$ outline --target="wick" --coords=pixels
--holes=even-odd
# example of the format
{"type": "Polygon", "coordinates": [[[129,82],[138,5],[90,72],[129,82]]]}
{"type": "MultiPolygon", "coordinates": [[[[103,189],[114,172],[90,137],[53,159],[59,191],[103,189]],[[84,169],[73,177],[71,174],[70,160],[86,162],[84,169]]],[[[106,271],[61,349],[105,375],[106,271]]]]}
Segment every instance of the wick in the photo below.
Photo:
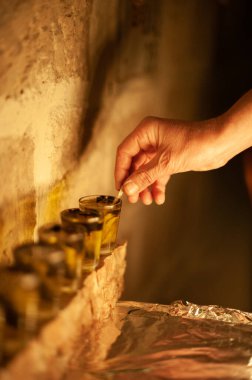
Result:
{"type": "Polygon", "coordinates": [[[121,199],[123,195],[123,191],[122,188],[121,188],[118,193],[117,196],[117,198],[121,199]]]}

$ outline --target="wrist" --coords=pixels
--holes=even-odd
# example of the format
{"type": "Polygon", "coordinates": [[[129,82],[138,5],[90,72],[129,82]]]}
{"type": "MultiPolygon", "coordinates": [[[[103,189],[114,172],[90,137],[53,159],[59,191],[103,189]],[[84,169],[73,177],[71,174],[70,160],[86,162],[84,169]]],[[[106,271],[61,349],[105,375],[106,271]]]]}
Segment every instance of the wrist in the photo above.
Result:
{"type": "Polygon", "coordinates": [[[252,90],[247,93],[225,113],[218,118],[221,120],[222,127],[221,132],[219,138],[224,152],[227,157],[227,160],[232,159],[231,158],[252,146],[252,90]]]}
{"type": "Polygon", "coordinates": [[[191,163],[192,167],[191,170],[198,171],[205,171],[215,169],[220,167],[226,164],[229,159],[228,154],[229,152],[225,144],[224,132],[225,128],[223,121],[220,117],[217,117],[207,120],[193,123],[190,132],[190,142],[188,152],[188,156],[192,158],[191,163]]]}
{"type": "Polygon", "coordinates": [[[252,146],[252,91],[249,91],[225,113],[215,118],[201,122],[194,123],[193,127],[191,131],[192,140],[191,156],[195,157],[192,170],[208,170],[217,168],[223,166],[233,157],[243,151],[252,146]]]}

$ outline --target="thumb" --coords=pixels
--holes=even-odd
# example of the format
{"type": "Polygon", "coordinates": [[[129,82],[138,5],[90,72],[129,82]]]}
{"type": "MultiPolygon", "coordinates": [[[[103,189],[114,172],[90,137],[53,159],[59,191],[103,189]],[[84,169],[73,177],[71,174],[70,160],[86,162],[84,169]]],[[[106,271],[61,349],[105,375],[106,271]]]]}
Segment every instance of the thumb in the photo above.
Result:
{"type": "Polygon", "coordinates": [[[123,191],[127,196],[131,196],[139,193],[153,184],[161,177],[164,175],[164,166],[162,165],[163,161],[160,157],[161,157],[162,153],[160,153],[147,163],[137,170],[132,173],[126,180],[123,185],[123,191]]]}

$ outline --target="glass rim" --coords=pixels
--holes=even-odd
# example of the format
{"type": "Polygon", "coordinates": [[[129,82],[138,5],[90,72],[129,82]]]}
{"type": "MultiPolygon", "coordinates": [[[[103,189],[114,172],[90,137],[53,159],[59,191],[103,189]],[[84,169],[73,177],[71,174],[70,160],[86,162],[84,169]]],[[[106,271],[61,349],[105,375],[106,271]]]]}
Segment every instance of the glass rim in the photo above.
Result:
{"type": "Polygon", "coordinates": [[[55,244],[59,244],[65,241],[66,240],[72,242],[74,242],[83,239],[83,231],[79,230],[81,226],[73,226],[75,225],[67,226],[63,226],[63,225],[59,223],[54,222],[56,223],[51,222],[53,223],[48,223],[41,226],[38,230],[39,242],[43,242],[41,243],[47,242],[46,239],[47,238],[51,239],[54,243],[55,244]]]}
{"type": "Polygon", "coordinates": [[[0,274],[3,279],[5,275],[8,276],[12,277],[21,287],[24,287],[28,289],[26,290],[32,290],[33,288],[37,288],[40,282],[40,279],[37,273],[32,271],[32,272],[27,271],[27,272],[20,269],[15,266],[11,266],[5,265],[7,266],[3,266],[0,270],[0,274]]]}
{"type": "Polygon", "coordinates": [[[91,208],[88,209],[88,211],[93,211],[94,215],[85,215],[84,212],[86,211],[79,209],[81,208],[69,208],[61,211],[60,214],[62,222],[66,221],[64,222],[75,224],[81,224],[83,227],[85,224],[102,223],[103,221],[103,217],[101,213],[95,209],[91,208]]]}
{"type": "Polygon", "coordinates": [[[38,233],[43,232],[50,233],[54,233],[56,234],[61,232],[62,228],[62,225],[61,227],[60,223],[54,222],[52,222],[44,224],[38,227],[38,233]]]}
{"type": "Polygon", "coordinates": [[[26,255],[31,258],[34,258],[35,260],[39,259],[43,261],[44,260],[50,262],[51,262],[51,258],[53,257],[53,261],[56,261],[55,258],[57,255],[58,261],[63,261],[65,256],[64,250],[59,246],[56,246],[39,242],[27,242],[22,244],[21,244],[14,247],[13,252],[14,257],[19,263],[19,255],[26,255]]]}
{"type": "Polygon", "coordinates": [[[79,198],[79,205],[81,210],[82,210],[81,207],[82,206],[85,208],[89,209],[97,207],[97,209],[102,210],[120,210],[122,205],[122,199],[112,195],[105,195],[101,194],[99,195],[93,195],[83,196],[79,198]],[[110,197],[114,199],[113,203],[107,204],[103,204],[96,202],[96,205],[84,205],[85,201],[96,200],[100,197],[104,197],[106,198],[110,197]]]}

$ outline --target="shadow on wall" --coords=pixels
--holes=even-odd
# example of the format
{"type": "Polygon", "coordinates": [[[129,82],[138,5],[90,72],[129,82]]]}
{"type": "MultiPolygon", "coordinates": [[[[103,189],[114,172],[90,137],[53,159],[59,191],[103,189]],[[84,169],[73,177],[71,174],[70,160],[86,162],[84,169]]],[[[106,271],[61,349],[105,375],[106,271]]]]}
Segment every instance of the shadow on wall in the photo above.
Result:
{"type": "MultiPolygon", "coordinates": [[[[7,83],[1,87],[4,95],[9,102],[18,102],[20,115],[27,113],[24,119],[15,118],[17,111],[13,112],[13,117],[9,123],[13,139],[7,140],[1,137],[0,146],[1,156],[0,169],[3,183],[1,195],[2,202],[1,209],[3,223],[1,235],[4,253],[8,251],[10,246],[20,242],[20,237],[32,239],[34,227],[55,217],[60,206],[60,198],[65,196],[64,182],[69,176],[69,170],[78,165],[90,141],[98,114],[104,106],[102,102],[106,93],[115,91],[135,73],[135,55],[129,64],[121,61],[137,46],[141,56],[142,41],[146,38],[139,32],[137,41],[128,35],[134,27],[143,21],[142,13],[146,7],[159,7],[150,0],[138,1],[113,1],[113,15],[118,11],[117,20],[113,20],[117,27],[112,27],[103,39],[95,41],[95,56],[87,59],[89,46],[86,41],[90,44],[92,39],[88,40],[89,20],[97,21],[97,29],[106,27],[106,11],[102,18],[96,8],[90,18],[92,4],[99,6],[99,1],[88,3],[87,7],[83,2],[73,1],[70,6],[69,1],[53,1],[52,8],[36,0],[31,0],[24,4],[17,0],[18,8],[8,3],[4,8],[2,27],[7,38],[1,49],[4,58],[1,64],[2,84],[7,83]],[[71,82],[68,78],[80,80],[82,89],[75,85],[59,88],[63,95],[57,98],[54,91],[61,79],[71,82]],[[79,104],[74,97],[86,95],[85,104],[79,104]],[[85,55],[84,64],[78,65],[80,54],[85,55]],[[45,179],[35,175],[41,171],[46,171],[45,179]],[[66,88],[70,88],[69,97],[63,96],[66,88]],[[130,43],[130,48],[124,53],[126,43],[130,43]],[[60,100],[51,105],[50,100],[56,98],[60,100]],[[50,90],[48,94],[52,97],[47,98],[47,84],[50,90]],[[39,76],[45,68],[46,76],[39,76]],[[123,66],[123,70],[115,66],[115,60],[118,66],[123,66]],[[73,103],[68,107],[70,101],[73,94],[73,103]],[[15,95],[10,96],[9,87],[15,95]],[[120,69],[120,80],[116,77],[120,69]],[[13,209],[9,206],[9,202],[14,204],[13,209]],[[45,98],[42,103],[41,96],[45,94],[45,98]],[[121,84],[113,87],[119,80],[121,84]],[[11,28],[15,22],[16,28],[11,28]],[[24,82],[23,71],[26,76],[24,82]],[[47,158],[47,165],[43,159],[47,158]],[[26,132],[21,135],[21,130],[26,132]]],[[[6,114],[12,114],[12,108],[6,108],[1,116],[2,127],[6,128],[8,137],[8,116],[6,121],[6,114]]],[[[116,93],[112,98],[116,100],[116,93]]]]}
{"type": "Polygon", "coordinates": [[[150,58],[153,54],[153,44],[149,40],[149,48],[142,45],[144,36],[156,35],[156,25],[158,22],[157,18],[162,8],[162,0],[155,3],[151,0],[133,0],[129,1],[119,1],[117,15],[117,30],[113,39],[107,40],[103,46],[96,52],[96,56],[93,60],[92,64],[95,68],[89,67],[88,71],[91,73],[89,78],[90,86],[86,100],[87,108],[84,109],[81,126],[79,153],[79,157],[83,154],[91,139],[93,130],[100,112],[103,107],[104,98],[114,91],[118,91],[118,87],[139,74],[138,70],[143,70],[143,66],[139,69],[138,64],[138,60],[144,50],[150,50],[150,57],[149,61],[144,63],[144,67],[145,73],[152,70],[151,63],[154,60],[150,58]],[[135,29],[135,39],[129,36],[135,29]],[[130,54],[130,59],[126,56],[130,54]],[[127,45],[130,40],[130,46],[127,45]],[[138,33],[141,35],[140,40],[138,33]],[[139,54],[139,49],[142,50],[139,54]]]}
{"type": "Polygon", "coordinates": [[[92,132],[96,122],[96,120],[102,107],[102,102],[103,96],[107,81],[108,75],[113,64],[113,59],[117,48],[118,48],[116,38],[115,40],[107,41],[97,59],[97,63],[93,74],[91,80],[90,90],[88,95],[87,102],[87,108],[84,113],[83,117],[83,121],[81,123],[81,128],[79,152],[79,157],[83,154],[88,145],[90,141],[92,136],[92,132]]]}
{"type": "Polygon", "coordinates": [[[96,56],[93,60],[93,63],[89,62],[89,67],[90,79],[89,77],[90,85],[86,101],[87,107],[84,111],[81,126],[80,140],[79,153],[79,157],[83,154],[89,143],[92,137],[92,133],[98,116],[102,108],[102,103],[104,99],[106,86],[107,87],[110,74],[114,67],[114,60],[115,56],[120,54],[120,47],[122,29],[124,33],[124,39],[129,31],[127,27],[127,23],[123,22],[122,17],[119,16],[122,12],[121,8],[123,8],[126,13],[126,21],[129,14],[129,6],[125,7],[126,3],[122,2],[118,7],[118,13],[117,32],[114,37],[114,39],[107,40],[100,50],[96,52],[96,56]],[[94,65],[94,70],[90,65],[94,65]]]}

